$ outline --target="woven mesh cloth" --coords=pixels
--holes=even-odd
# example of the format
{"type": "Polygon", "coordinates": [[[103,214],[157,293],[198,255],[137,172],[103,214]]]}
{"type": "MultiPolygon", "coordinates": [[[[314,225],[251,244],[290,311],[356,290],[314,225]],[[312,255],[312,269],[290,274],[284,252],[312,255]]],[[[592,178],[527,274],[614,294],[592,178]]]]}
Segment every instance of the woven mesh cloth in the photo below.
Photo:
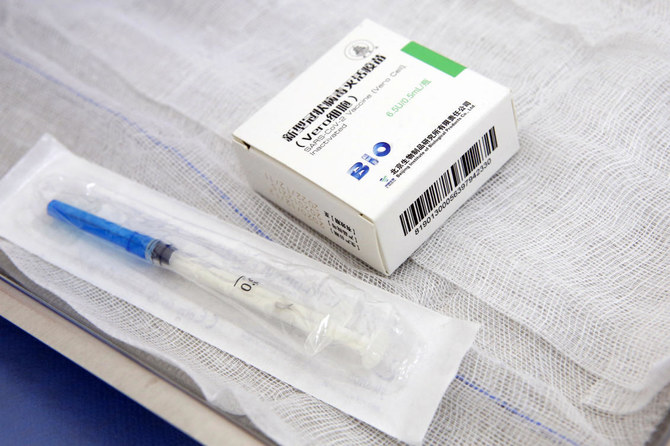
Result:
{"type": "MultiPolygon", "coordinates": [[[[0,2],[0,175],[4,173],[47,131],[75,153],[238,226],[254,231],[333,267],[446,315],[481,322],[482,329],[442,401],[424,441],[428,444],[643,444],[670,408],[670,28],[670,5],[666,2],[551,2],[515,1],[418,1],[397,5],[386,2],[256,2],[46,2],[0,2]],[[522,149],[391,277],[381,276],[252,192],[241,173],[230,136],[234,129],[364,18],[372,19],[513,89],[522,149]]],[[[394,439],[132,306],[48,264],[4,240],[0,248],[24,274],[65,301],[71,309],[107,335],[181,370],[218,409],[247,415],[266,435],[282,444],[388,444],[394,439]]]]}

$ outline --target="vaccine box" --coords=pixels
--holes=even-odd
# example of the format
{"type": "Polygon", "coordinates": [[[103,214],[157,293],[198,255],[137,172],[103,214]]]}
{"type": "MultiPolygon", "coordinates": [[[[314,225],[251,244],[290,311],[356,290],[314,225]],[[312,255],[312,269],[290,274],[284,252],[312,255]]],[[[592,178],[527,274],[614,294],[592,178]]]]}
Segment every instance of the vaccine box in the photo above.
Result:
{"type": "Polygon", "coordinates": [[[508,89],[462,65],[366,19],[233,133],[244,168],[254,189],[271,201],[382,273],[390,274],[410,256],[460,206],[518,150],[518,136],[511,95],[508,89]]]}

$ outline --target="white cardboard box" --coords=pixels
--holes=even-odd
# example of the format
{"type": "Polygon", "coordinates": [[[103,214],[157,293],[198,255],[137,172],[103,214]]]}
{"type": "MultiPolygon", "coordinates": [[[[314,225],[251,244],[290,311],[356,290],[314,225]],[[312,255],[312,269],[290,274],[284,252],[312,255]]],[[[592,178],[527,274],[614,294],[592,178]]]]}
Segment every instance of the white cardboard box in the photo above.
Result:
{"type": "Polygon", "coordinates": [[[518,137],[511,95],[508,89],[420,45],[366,20],[330,50],[233,133],[248,177],[258,192],[379,271],[389,275],[518,150],[518,137]]]}

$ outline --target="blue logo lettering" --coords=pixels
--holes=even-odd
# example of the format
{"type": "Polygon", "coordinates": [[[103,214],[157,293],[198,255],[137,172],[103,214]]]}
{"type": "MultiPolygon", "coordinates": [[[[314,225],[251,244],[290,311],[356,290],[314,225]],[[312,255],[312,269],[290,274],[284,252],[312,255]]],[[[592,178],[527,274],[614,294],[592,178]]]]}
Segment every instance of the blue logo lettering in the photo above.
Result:
{"type": "MultiPolygon", "coordinates": [[[[370,165],[367,165],[361,162],[357,162],[348,170],[348,174],[360,181],[370,170],[370,166],[371,165],[378,165],[379,160],[370,155],[363,153],[361,158],[370,164],[370,165]]],[[[390,143],[382,142],[378,142],[373,147],[373,154],[378,157],[384,157],[390,153],[391,149],[390,143]]]]}
{"type": "Polygon", "coordinates": [[[366,175],[369,170],[369,166],[364,165],[360,162],[356,162],[348,171],[349,174],[358,180],[359,180],[365,175],[366,175]]]}
{"type": "Polygon", "coordinates": [[[391,147],[388,143],[384,142],[380,142],[376,144],[375,144],[373,148],[373,152],[376,156],[381,157],[386,156],[391,151],[391,147]]]}

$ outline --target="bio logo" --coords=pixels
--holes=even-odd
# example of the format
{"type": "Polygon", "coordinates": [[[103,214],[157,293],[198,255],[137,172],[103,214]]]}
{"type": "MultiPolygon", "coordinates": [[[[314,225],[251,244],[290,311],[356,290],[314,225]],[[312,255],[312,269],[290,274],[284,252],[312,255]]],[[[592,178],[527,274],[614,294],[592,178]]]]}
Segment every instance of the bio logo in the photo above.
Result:
{"type": "Polygon", "coordinates": [[[385,142],[378,142],[373,147],[372,151],[374,156],[365,153],[360,157],[368,163],[368,164],[361,162],[357,162],[348,170],[348,174],[355,178],[356,180],[360,180],[369,172],[371,164],[373,166],[379,163],[379,159],[388,155],[391,150],[391,146],[385,142]]]}

